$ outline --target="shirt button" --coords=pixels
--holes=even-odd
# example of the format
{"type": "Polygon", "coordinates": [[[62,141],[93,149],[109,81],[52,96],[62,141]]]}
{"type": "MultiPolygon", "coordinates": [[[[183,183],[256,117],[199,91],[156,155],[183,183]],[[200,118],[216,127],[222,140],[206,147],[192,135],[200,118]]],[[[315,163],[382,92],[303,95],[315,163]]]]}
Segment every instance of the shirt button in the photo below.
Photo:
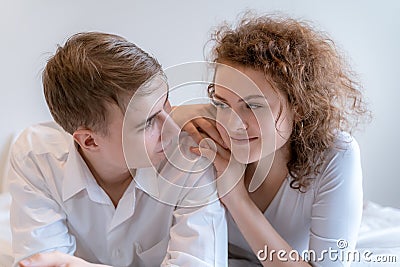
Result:
{"type": "Polygon", "coordinates": [[[121,251],[118,247],[118,249],[114,250],[113,255],[114,253],[114,257],[120,257],[121,255],[121,251]]]}

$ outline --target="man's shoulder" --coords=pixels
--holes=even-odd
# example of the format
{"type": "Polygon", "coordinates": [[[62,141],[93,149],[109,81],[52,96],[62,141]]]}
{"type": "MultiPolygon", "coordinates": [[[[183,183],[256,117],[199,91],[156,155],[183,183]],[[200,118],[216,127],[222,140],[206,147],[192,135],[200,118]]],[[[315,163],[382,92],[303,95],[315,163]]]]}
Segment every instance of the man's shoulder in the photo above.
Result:
{"type": "Polygon", "coordinates": [[[190,147],[197,147],[198,145],[193,139],[190,135],[185,132],[181,132],[181,134],[173,142],[172,146],[173,148],[166,152],[166,165],[168,169],[175,169],[175,171],[184,173],[185,174],[189,174],[193,177],[198,176],[210,171],[213,167],[213,163],[205,157],[199,156],[190,151],[190,147]]]}
{"type": "Polygon", "coordinates": [[[63,156],[68,150],[72,137],[66,132],[57,124],[51,121],[52,122],[45,122],[36,124],[29,127],[22,131],[18,137],[13,145],[11,152],[13,156],[18,158],[25,157],[29,155],[33,156],[45,154],[53,154],[56,158],[63,156]]]}
{"type": "Polygon", "coordinates": [[[196,142],[186,133],[181,133],[177,142],[176,148],[170,157],[160,174],[167,182],[163,187],[166,188],[166,184],[178,191],[181,197],[178,206],[199,206],[213,202],[218,198],[215,181],[215,173],[213,163],[206,158],[196,155],[190,151],[190,146],[197,146],[196,142]]]}

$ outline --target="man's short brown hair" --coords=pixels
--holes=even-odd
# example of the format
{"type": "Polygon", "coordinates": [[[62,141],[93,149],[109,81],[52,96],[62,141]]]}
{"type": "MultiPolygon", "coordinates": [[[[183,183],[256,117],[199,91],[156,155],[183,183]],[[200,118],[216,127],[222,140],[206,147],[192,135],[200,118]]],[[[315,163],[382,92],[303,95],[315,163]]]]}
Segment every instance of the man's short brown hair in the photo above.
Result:
{"type": "Polygon", "coordinates": [[[157,60],[131,42],[117,35],[95,32],[87,32],[73,35],[68,39],[63,47],[59,46],[54,56],[50,58],[43,72],[42,80],[47,104],[54,119],[63,129],[71,134],[80,127],[88,128],[97,132],[107,133],[107,103],[118,105],[123,112],[130,98],[141,85],[152,76],[161,71],[161,67],[157,60]]]}

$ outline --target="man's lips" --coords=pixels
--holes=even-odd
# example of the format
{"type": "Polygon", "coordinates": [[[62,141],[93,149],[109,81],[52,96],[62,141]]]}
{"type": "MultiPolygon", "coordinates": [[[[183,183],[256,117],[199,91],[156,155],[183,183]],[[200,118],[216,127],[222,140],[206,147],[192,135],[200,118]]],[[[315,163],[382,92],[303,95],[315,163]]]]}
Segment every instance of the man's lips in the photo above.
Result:
{"type": "Polygon", "coordinates": [[[164,151],[165,150],[171,145],[172,141],[167,142],[169,143],[163,145],[160,149],[156,150],[156,153],[163,153],[164,151]]]}

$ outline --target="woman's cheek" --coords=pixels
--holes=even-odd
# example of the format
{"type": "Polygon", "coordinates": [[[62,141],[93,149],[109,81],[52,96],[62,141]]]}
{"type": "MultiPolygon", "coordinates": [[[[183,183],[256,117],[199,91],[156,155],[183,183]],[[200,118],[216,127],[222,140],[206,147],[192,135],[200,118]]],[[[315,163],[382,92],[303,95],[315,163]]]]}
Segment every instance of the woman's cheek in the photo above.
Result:
{"type": "Polygon", "coordinates": [[[217,120],[216,125],[216,127],[221,137],[225,144],[229,145],[230,144],[230,140],[229,135],[224,126],[220,122],[224,120],[217,120]]]}

